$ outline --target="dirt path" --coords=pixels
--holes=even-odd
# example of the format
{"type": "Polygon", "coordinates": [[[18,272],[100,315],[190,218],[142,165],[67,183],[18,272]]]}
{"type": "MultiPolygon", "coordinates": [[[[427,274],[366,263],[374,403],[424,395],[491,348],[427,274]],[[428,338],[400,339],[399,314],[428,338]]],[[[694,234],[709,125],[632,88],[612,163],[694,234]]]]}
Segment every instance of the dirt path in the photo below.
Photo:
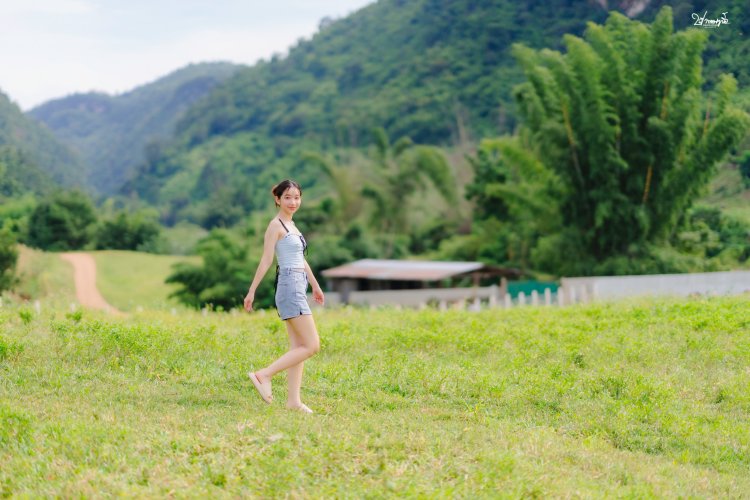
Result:
{"type": "Polygon", "coordinates": [[[95,261],[91,255],[84,253],[62,253],[61,258],[65,261],[71,263],[74,269],[74,279],[77,299],[83,307],[97,309],[101,309],[117,315],[124,314],[107,303],[98,290],[96,286],[96,265],[95,261]]]}

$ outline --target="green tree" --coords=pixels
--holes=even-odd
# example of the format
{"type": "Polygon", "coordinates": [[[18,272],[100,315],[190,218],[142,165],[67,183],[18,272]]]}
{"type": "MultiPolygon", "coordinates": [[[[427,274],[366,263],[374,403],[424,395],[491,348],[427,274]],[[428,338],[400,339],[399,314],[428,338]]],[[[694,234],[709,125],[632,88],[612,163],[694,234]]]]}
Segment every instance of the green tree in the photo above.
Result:
{"type": "Polygon", "coordinates": [[[673,33],[671,9],[664,6],[650,27],[615,13],[611,14],[605,26],[589,23],[584,39],[570,35],[564,36],[567,54],[545,49],[538,51],[516,44],[513,51],[529,80],[515,88],[515,97],[535,149],[543,162],[557,173],[564,186],[560,203],[565,230],[558,234],[559,251],[565,249],[570,265],[566,271],[592,273],[591,265],[613,256],[635,252],[651,243],[664,241],[676,227],[676,223],[714,173],[716,163],[741,140],[750,124],[749,115],[729,103],[737,84],[731,76],[723,76],[708,99],[701,92],[701,56],[706,40],[706,33],[697,29],[673,33]]]}
{"type": "MultiPolygon", "coordinates": [[[[207,306],[227,310],[241,305],[250,283],[258,262],[248,259],[247,245],[242,243],[227,230],[215,229],[197,244],[196,253],[204,259],[201,265],[181,263],[175,265],[173,273],[167,277],[166,283],[176,283],[182,286],[171,295],[188,306],[199,308],[207,306]]],[[[272,282],[266,278],[256,293],[256,307],[268,307],[273,305],[273,297],[272,282]]]]}
{"type": "Polygon", "coordinates": [[[731,263],[743,262],[750,258],[750,224],[722,213],[718,208],[697,206],[693,208],[685,215],[685,219],[680,231],[672,239],[673,246],[685,252],[707,259],[722,261],[727,260],[731,263]]]}
{"type": "Polygon", "coordinates": [[[466,187],[466,197],[475,202],[473,235],[479,240],[476,246],[478,253],[476,257],[483,261],[530,268],[530,254],[540,236],[558,231],[562,223],[559,211],[559,203],[562,187],[559,177],[536,158],[520,137],[485,139],[479,145],[476,156],[468,158],[474,170],[474,180],[466,187]]]}
{"type": "Polygon", "coordinates": [[[53,184],[52,179],[39,168],[22,150],[17,147],[2,144],[0,139],[0,197],[10,198],[19,197],[30,192],[37,195],[44,195],[50,192],[53,184]]]}
{"type": "Polygon", "coordinates": [[[123,211],[111,218],[101,222],[96,231],[95,237],[97,249],[139,250],[150,244],[159,237],[161,229],[154,217],[142,212],[136,213],[131,215],[123,211]]]}
{"type": "Polygon", "coordinates": [[[86,195],[78,191],[66,191],[55,194],[50,199],[41,201],[31,214],[29,222],[27,242],[32,246],[47,250],[58,251],[82,249],[91,239],[91,229],[96,221],[96,217],[92,203],[86,195]]]}
{"type": "Polygon", "coordinates": [[[750,188],[750,150],[745,150],[740,158],[738,158],[738,163],[739,169],[743,183],[746,188],[750,188]]]}
{"type": "Polygon", "coordinates": [[[391,144],[383,128],[374,130],[375,147],[373,179],[365,184],[361,193],[375,203],[373,222],[380,231],[387,234],[405,234],[409,231],[408,211],[404,209],[407,202],[420,192],[424,192],[424,188],[428,183],[432,184],[447,202],[455,203],[457,198],[455,181],[446,158],[440,150],[431,146],[414,145],[409,137],[403,137],[391,144]]]}
{"type": "Polygon", "coordinates": [[[355,219],[362,212],[362,198],[357,187],[357,173],[354,167],[346,167],[337,165],[319,153],[307,152],[303,158],[305,162],[318,168],[328,181],[333,189],[329,208],[326,201],[322,205],[329,209],[330,219],[329,224],[340,232],[355,219]]]}
{"type": "Polygon", "coordinates": [[[0,227],[9,230],[18,240],[28,233],[28,221],[37,204],[37,199],[33,194],[29,193],[26,195],[3,200],[0,204],[0,227]]]}
{"type": "Polygon", "coordinates": [[[9,175],[7,162],[9,163],[3,156],[8,147],[0,147],[0,196],[7,197],[15,195],[19,190],[18,182],[9,175]]]}
{"type": "Polygon", "coordinates": [[[390,240],[378,235],[374,235],[359,223],[353,221],[344,232],[333,234],[323,234],[315,237],[310,243],[306,259],[313,270],[317,273],[323,270],[364,258],[376,258],[383,255],[385,248],[392,247],[392,257],[402,257],[406,252],[402,243],[398,239],[395,243],[390,240]]]}
{"type": "Polygon", "coordinates": [[[18,256],[18,252],[15,237],[7,230],[0,227],[0,292],[9,289],[14,285],[16,280],[15,276],[15,272],[18,256]]]}

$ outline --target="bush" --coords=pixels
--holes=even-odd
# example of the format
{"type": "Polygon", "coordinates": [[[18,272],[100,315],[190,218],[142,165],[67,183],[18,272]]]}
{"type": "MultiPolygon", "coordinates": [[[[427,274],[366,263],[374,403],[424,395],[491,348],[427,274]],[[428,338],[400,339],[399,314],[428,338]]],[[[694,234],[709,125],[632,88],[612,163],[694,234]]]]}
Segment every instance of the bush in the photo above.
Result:
{"type": "MultiPolygon", "coordinates": [[[[198,243],[196,253],[204,259],[202,265],[181,263],[174,266],[174,272],[167,278],[166,283],[178,283],[182,287],[171,295],[188,306],[199,308],[207,307],[226,310],[241,306],[258,264],[247,258],[247,246],[239,242],[233,234],[226,230],[214,230],[198,243]]],[[[256,292],[255,308],[273,307],[273,282],[266,278],[256,292]]]]}
{"type": "Polygon", "coordinates": [[[94,209],[90,199],[84,194],[78,191],[60,192],[50,198],[39,203],[32,213],[29,222],[27,243],[31,246],[46,250],[57,251],[74,250],[81,249],[88,244],[91,238],[91,228],[96,221],[94,209]]]}
{"type": "Polygon", "coordinates": [[[15,272],[18,256],[18,252],[15,239],[11,233],[5,229],[0,229],[0,292],[9,289],[14,285],[16,280],[15,276],[15,272]]]}
{"type": "Polygon", "coordinates": [[[19,198],[5,199],[0,199],[0,227],[8,230],[17,238],[23,238],[28,232],[28,222],[31,214],[36,206],[37,202],[33,195],[29,194],[19,198]]]}
{"type": "Polygon", "coordinates": [[[750,256],[750,226],[745,222],[722,213],[719,209],[711,207],[696,207],[688,213],[683,224],[682,231],[678,232],[672,240],[672,245],[677,249],[705,259],[715,259],[725,266],[745,262],[750,256]]]}
{"type": "Polygon", "coordinates": [[[158,240],[161,231],[160,226],[154,218],[142,213],[131,215],[125,212],[120,212],[114,217],[101,223],[96,232],[96,249],[140,250],[149,249],[153,250],[158,248],[155,244],[158,240]]]}
{"type": "Polygon", "coordinates": [[[593,275],[610,276],[684,273],[710,271],[711,267],[705,260],[695,256],[678,252],[670,248],[645,247],[631,255],[618,255],[605,260],[594,267],[593,275]]]}

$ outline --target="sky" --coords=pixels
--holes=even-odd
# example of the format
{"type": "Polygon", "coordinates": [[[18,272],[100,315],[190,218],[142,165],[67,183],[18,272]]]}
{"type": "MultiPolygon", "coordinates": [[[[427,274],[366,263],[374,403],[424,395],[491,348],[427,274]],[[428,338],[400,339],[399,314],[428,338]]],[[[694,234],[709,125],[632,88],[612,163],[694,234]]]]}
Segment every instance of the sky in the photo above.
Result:
{"type": "Polygon", "coordinates": [[[0,90],[25,111],[48,100],[79,92],[97,91],[118,94],[155,80],[190,63],[224,61],[249,65],[275,54],[283,54],[301,38],[309,38],[317,31],[320,20],[325,17],[342,18],[376,0],[0,0],[0,90]]]}

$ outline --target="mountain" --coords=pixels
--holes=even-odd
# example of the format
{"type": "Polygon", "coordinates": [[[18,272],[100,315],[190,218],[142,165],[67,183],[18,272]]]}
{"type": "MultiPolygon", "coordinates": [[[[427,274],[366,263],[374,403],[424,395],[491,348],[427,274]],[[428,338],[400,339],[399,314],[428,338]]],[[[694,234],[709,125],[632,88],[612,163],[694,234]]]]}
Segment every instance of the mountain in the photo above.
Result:
{"type": "Polygon", "coordinates": [[[80,159],[69,149],[55,138],[51,132],[33,120],[28,118],[8,96],[0,92],[0,183],[3,195],[12,196],[29,191],[38,194],[46,193],[56,184],[67,187],[80,186],[82,166],[80,159]]]}
{"type": "Polygon", "coordinates": [[[312,139],[325,145],[356,146],[369,141],[371,127],[383,126],[391,137],[409,135],[414,141],[435,144],[457,141],[464,133],[474,137],[512,131],[517,121],[511,94],[512,88],[522,77],[509,49],[512,43],[521,42],[535,48],[562,48],[562,35],[582,33],[588,21],[605,22],[609,9],[621,9],[649,22],[662,5],[673,5],[676,30],[692,24],[692,13],[704,10],[718,16],[726,10],[733,24],[712,31],[706,53],[706,72],[710,81],[725,70],[736,73],[742,86],[750,84],[748,65],[742,63],[750,47],[746,35],[750,30],[750,21],[744,13],[746,0],[711,0],[701,9],[689,1],[651,1],[523,0],[382,0],[338,21],[322,25],[317,35],[291,49],[289,55],[241,71],[188,113],[177,130],[193,145],[215,135],[228,135],[241,131],[261,132],[265,135],[312,139]]]}
{"type": "Polygon", "coordinates": [[[205,63],[191,65],[176,71],[152,83],[140,86],[125,94],[114,96],[101,93],[77,94],[45,103],[29,111],[30,116],[46,125],[59,139],[77,152],[86,163],[87,183],[96,191],[105,195],[113,193],[132,173],[137,164],[143,161],[144,150],[149,143],[169,138],[178,119],[189,107],[234,73],[240,66],[227,63],[205,63]]]}
{"type": "Polygon", "coordinates": [[[0,200],[4,201],[8,199],[20,197],[26,194],[45,195],[53,191],[56,183],[24,153],[18,147],[6,145],[0,145],[0,200]]]}
{"type": "Polygon", "coordinates": [[[321,24],[320,30],[311,40],[303,41],[291,49],[287,57],[274,59],[241,71],[188,113],[178,126],[178,131],[193,145],[214,136],[250,131],[273,137],[282,136],[310,139],[325,145],[356,146],[369,142],[372,127],[384,126],[391,137],[408,135],[417,142],[444,143],[459,139],[460,134],[483,135],[513,128],[515,120],[510,104],[510,90],[522,77],[508,51],[512,42],[523,41],[536,47],[544,46],[559,47],[564,32],[581,33],[587,20],[604,21],[607,12],[586,2],[559,2],[559,8],[549,8],[549,2],[500,0],[381,0],[341,20],[321,24]]]}
{"type": "Polygon", "coordinates": [[[322,22],[318,33],[290,49],[287,57],[276,57],[240,71],[191,108],[178,123],[174,143],[150,156],[122,191],[161,205],[167,222],[187,218],[207,226],[215,223],[228,224],[227,213],[236,219],[243,213],[266,205],[268,185],[279,176],[293,176],[314,186],[320,175],[307,169],[300,159],[305,149],[331,150],[340,147],[360,147],[369,144],[373,127],[384,127],[391,140],[406,135],[420,143],[448,145],[514,131],[517,123],[511,88],[523,77],[509,49],[517,41],[533,47],[561,48],[564,33],[581,34],[589,21],[604,23],[610,9],[619,9],[648,23],[662,5],[672,4],[676,30],[692,24],[692,12],[707,11],[718,17],[726,10],[732,23],[710,32],[704,73],[711,82],[720,72],[733,71],[742,85],[750,84],[743,56],[749,48],[747,18],[742,16],[745,0],[710,0],[700,8],[689,1],[524,0],[380,0],[342,19],[322,22]]]}
{"type": "Polygon", "coordinates": [[[228,225],[248,211],[267,206],[268,188],[280,176],[292,176],[312,187],[321,175],[308,170],[300,159],[304,151],[369,145],[373,128],[382,126],[393,139],[406,134],[418,143],[443,144],[475,139],[513,129],[516,123],[510,95],[512,87],[521,80],[521,73],[509,53],[510,44],[520,40],[535,46],[560,47],[562,33],[582,32],[588,19],[603,21],[608,12],[585,1],[559,1],[559,8],[550,8],[547,1],[519,2],[508,0],[382,0],[339,20],[322,22],[318,33],[292,47],[286,57],[276,57],[240,71],[191,108],[177,124],[175,141],[144,163],[122,191],[160,205],[168,223],[185,218],[204,225],[228,225]]]}

